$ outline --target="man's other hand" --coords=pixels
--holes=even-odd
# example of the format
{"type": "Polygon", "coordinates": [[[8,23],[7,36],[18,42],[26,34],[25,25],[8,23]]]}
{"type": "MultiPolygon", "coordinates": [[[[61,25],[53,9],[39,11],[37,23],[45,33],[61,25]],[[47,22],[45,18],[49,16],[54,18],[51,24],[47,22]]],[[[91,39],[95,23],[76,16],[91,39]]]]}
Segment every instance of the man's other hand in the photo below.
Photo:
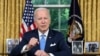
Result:
{"type": "Polygon", "coordinates": [[[49,54],[42,50],[37,50],[35,53],[36,56],[49,56],[49,54]]]}

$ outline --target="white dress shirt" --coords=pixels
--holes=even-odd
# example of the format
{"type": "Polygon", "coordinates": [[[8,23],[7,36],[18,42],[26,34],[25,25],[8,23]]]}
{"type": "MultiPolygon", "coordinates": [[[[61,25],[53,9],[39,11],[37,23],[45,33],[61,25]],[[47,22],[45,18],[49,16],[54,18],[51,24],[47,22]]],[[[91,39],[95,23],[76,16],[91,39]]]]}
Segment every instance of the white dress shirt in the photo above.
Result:
{"type": "Polygon", "coordinates": [[[43,33],[38,30],[39,38],[40,41],[42,37],[41,36],[41,35],[45,35],[45,40],[47,40],[47,38],[49,30],[48,30],[44,33],[43,33]]]}

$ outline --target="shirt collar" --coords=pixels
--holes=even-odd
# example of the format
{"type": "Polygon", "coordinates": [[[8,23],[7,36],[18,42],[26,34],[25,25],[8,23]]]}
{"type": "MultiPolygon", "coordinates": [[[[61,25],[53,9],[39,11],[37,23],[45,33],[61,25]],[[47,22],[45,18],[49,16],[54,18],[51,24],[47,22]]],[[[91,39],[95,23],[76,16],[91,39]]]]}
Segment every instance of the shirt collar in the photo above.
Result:
{"type": "Polygon", "coordinates": [[[45,33],[43,33],[38,30],[39,37],[39,41],[41,39],[41,35],[45,35],[46,37],[45,38],[46,40],[49,32],[49,28],[45,33]]]}

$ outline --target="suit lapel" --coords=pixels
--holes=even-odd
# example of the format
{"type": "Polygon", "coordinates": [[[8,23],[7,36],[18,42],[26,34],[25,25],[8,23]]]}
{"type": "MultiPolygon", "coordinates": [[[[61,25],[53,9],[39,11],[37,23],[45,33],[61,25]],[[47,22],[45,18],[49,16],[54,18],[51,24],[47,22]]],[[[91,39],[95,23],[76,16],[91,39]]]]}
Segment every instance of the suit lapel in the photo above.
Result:
{"type": "MultiPolygon", "coordinates": [[[[48,51],[48,47],[49,48],[52,41],[53,35],[52,29],[51,31],[50,29],[47,37],[45,48],[45,51],[48,51]]],[[[39,37],[38,30],[35,31],[35,36],[38,40],[39,42],[39,37]]],[[[40,44],[38,44],[37,47],[37,49],[40,49],[40,44]]],[[[33,35],[33,37],[34,37],[34,36],[33,35]]]]}
{"type": "Polygon", "coordinates": [[[48,36],[46,41],[45,50],[46,51],[48,51],[48,49],[50,46],[53,35],[52,30],[49,30],[48,36]]]}

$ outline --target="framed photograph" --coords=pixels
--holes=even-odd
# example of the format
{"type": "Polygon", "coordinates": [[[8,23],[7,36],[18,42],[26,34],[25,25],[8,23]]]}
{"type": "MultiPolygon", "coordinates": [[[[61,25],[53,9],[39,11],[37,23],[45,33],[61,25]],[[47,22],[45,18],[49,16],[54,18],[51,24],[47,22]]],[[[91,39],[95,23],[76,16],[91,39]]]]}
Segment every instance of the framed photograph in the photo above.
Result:
{"type": "Polygon", "coordinates": [[[83,41],[72,41],[72,54],[83,54],[83,41]]]}
{"type": "Polygon", "coordinates": [[[7,44],[6,48],[7,46],[6,50],[7,48],[7,53],[10,53],[13,48],[17,45],[19,44],[19,40],[17,39],[6,39],[6,46],[7,44]]]}
{"type": "Polygon", "coordinates": [[[99,42],[85,42],[85,53],[91,53],[92,54],[99,53],[99,42]]]}

